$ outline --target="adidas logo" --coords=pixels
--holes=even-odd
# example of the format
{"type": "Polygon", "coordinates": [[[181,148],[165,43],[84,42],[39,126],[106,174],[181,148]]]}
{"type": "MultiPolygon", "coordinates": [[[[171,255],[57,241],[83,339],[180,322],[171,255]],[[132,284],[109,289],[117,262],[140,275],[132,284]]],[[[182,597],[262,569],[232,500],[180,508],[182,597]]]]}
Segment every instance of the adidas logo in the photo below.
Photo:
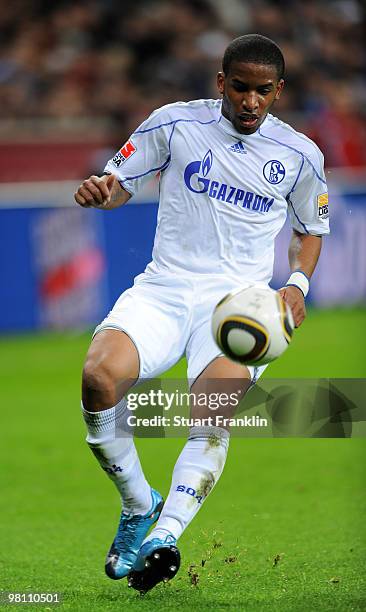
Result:
{"type": "Polygon", "coordinates": [[[243,141],[239,141],[233,145],[229,147],[229,150],[240,154],[246,154],[247,152],[242,142],[243,141]]]}

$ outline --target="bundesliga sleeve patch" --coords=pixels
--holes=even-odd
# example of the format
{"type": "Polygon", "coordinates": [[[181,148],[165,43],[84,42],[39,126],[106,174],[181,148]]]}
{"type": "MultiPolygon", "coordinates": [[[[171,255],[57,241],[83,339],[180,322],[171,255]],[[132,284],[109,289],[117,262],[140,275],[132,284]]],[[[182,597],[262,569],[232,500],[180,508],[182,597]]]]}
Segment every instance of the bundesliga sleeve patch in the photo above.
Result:
{"type": "Polygon", "coordinates": [[[328,193],[324,193],[317,196],[318,212],[319,217],[322,218],[327,218],[329,213],[328,200],[328,193]]]}
{"type": "Polygon", "coordinates": [[[117,168],[135,153],[137,149],[131,140],[128,140],[112,159],[112,162],[117,168]]]}

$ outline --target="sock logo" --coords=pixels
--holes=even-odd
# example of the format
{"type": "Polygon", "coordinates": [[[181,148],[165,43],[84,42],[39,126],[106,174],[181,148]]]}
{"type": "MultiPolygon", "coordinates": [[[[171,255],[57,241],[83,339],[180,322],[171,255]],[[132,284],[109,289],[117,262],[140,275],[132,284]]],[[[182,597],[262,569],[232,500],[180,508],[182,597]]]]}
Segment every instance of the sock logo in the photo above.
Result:
{"type": "Polygon", "coordinates": [[[196,490],[191,487],[187,487],[184,485],[179,485],[176,487],[176,491],[185,493],[191,496],[196,499],[199,504],[201,504],[202,503],[203,495],[199,495],[196,490]]]}
{"type": "Polygon", "coordinates": [[[118,472],[122,472],[123,471],[121,467],[116,465],[114,463],[112,467],[103,467],[102,465],[102,469],[109,474],[113,474],[118,472]]]}

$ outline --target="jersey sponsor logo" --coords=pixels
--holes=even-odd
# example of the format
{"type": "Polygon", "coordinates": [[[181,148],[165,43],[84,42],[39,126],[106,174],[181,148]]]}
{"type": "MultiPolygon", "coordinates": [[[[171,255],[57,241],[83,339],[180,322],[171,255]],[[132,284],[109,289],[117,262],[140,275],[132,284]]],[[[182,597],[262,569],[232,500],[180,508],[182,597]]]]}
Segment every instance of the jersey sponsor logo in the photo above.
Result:
{"type": "Polygon", "coordinates": [[[243,141],[238,141],[238,142],[228,148],[228,150],[233,152],[236,153],[242,154],[246,154],[247,152],[242,142],[243,141]]]}
{"type": "Polygon", "coordinates": [[[318,212],[318,216],[321,218],[327,218],[329,214],[328,197],[328,193],[324,193],[317,196],[318,212]]]}
{"type": "Polygon", "coordinates": [[[198,194],[203,194],[207,193],[209,197],[230,204],[253,211],[263,213],[268,213],[274,202],[274,198],[272,198],[241,189],[218,181],[206,178],[211,169],[213,162],[213,155],[211,150],[208,150],[202,161],[193,161],[186,166],[184,173],[184,180],[187,187],[191,192],[198,194]]]}
{"type": "Polygon", "coordinates": [[[112,162],[117,168],[136,152],[137,149],[131,140],[128,140],[112,159],[112,162]]]}
{"type": "Polygon", "coordinates": [[[269,183],[274,184],[279,184],[284,179],[285,175],[285,169],[283,165],[280,161],[276,160],[269,160],[263,168],[263,174],[265,178],[269,183]]]}

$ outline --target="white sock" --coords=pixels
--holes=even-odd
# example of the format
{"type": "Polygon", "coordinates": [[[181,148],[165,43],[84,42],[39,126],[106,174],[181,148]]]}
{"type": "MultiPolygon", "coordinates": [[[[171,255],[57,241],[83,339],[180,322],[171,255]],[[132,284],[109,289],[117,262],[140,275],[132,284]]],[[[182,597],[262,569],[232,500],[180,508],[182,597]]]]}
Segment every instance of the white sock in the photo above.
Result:
{"type": "Polygon", "coordinates": [[[192,427],[190,431],[189,438],[180,455],[174,468],[171,487],[161,515],[155,527],[144,542],[156,537],[164,539],[167,535],[172,534],[177,540],[202,506],[202,504],[218,480],[223,470],[227,454],[229,442],[229,431],[218,427],[192,427]]]}
{"type": "Polygon", "coordinates": [[[109,409],[97,412],[89,412],[82,407],[83,415],[87,427],[88,433],[86,440],[93,453],[104,471],[106,472],[117,488],[121,496],[124,511],[133,514],[145,514],[150,509],[152,502],[151,489],[144,476],[133,440],[133,434],[127,423],[128,410],[126,400],[122,399],[116,406],[109,409]]]}

